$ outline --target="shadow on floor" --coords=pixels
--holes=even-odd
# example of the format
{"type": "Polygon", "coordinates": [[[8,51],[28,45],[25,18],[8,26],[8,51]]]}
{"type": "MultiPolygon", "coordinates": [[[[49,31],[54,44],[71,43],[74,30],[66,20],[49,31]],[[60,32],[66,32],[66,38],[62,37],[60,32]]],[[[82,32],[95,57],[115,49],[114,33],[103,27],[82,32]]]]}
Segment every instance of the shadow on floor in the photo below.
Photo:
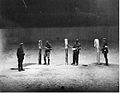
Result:
{"type": "Polygon", "coordinates": [[[36,65],[38,63],[24,63],[23,66],[24,67],[32,65],[36,65]]]}
{"type": "MultiPolygon", "coordinates": [[[[32,65],[36,65],[36,63],[24,63],[23,66],[24,67],[32,65]]],[[[10,68],[10,70],[18,70],[17,66],[16,68],[10,68]]],[[[27,69],[29,68],[24,68],[27,69]]]]}
{"type": "Polygon", "coordinates": [[[18,68],[10,68],[10,70],[18,70],[18,68]]]}

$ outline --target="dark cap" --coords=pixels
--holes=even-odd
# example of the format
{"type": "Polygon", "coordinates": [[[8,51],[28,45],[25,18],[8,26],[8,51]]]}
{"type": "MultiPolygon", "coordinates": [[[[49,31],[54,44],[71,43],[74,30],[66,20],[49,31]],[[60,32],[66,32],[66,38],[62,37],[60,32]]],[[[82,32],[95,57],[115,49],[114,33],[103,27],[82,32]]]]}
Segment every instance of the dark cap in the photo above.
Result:
{"type": "Polygon", "coordinates": [[[37,42],[41,42],[43,40],[40,40],[37,42]]]}
{"type": "Polygon", "coordinates": [[[19,43],[19,46],[22,46],[23,44],[24,43],[19,43]]]}
{"type": "Polygon", "coordinates": [[[106,40],[106,38],[103,38],[103,40],[106,40]]]}
{"type": "Polygon", "coordinates": [[[47,43],[49,43],[48,39],[46,42],[47,43]]]}
{"type": "Polygon", "coordinates": [[[76,41],[79,41],[79,39],[76,39],[76,41]]]}

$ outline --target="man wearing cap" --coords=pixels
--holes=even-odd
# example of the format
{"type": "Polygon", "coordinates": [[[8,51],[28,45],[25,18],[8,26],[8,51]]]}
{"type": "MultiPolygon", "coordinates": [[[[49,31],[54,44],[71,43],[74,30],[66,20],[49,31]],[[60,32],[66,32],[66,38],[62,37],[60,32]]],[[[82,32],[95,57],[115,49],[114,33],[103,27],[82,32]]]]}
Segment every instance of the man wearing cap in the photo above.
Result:
{"type": "Polygon", "coordinates": [[[46,65],[47,64],[46,61],[46,56],[48,60],[48,65],[50,64],[50,52],[52,49],[52,48],[51,44],[47,41],[46,40],[45,48],[44,61],[44,65],[46,65]]]}
{"type": "Polygon", "coordinates": [[[23,47],[23,43],[20,43],[19,46],[18,50],[17,48],[17,52],[18,64],[18,71],[20,71],[24,70],[23,67],[23,62],[25,53],[24,52],[23,47]]]}
{"type": "Polygon", "coordinates": [[[78,65],[79,55],[79,51],[81,48],[81,44],[80,44],[78,39],[76,39],[75,43],[72,49],[73,51],[73,63],[70,65],[74,65],[76,62],[76,65],[78,65]]]}
{"type": "Polygon", "coordinates": [[[108,52],[108,45],[106,41],[106,38],[103,38],[103,41],[102,52],[104,54],[105,62],[106,60],[106,65],[108,65],[108,60],[107,56],[108,52]]]}

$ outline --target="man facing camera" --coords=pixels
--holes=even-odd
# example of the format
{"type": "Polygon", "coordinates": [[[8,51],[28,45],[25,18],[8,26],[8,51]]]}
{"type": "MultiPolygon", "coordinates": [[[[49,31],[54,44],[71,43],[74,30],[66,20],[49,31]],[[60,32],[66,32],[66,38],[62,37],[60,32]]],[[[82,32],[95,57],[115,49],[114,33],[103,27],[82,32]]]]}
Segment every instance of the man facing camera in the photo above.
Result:
{"type": "Polygon", "coordinates": [[[20,43],[18,48],[17,51],[18,64],[18,71],[23,71],[24,69],[23,70],[23,65],[24,55],[25,55],[23,47],[23,43],[20,43]]]}
{"type": "Polygon", "coordinates": [[[78,39],[76,39],[75,43],[72,49],[73,51],[73,63],[70,65],[74,65],[76,63],[77,66],[78,64],[79,56],[79,52],[81,48],[81,44],[80,44],[78,39]]]}
{"type": "Polygon", "coordinates": [[[50,65],[50,53],[52,49],[52,48],[51,44],[47,41],[46,40],[45,48],[44,61],[44,65],[46,65],[47,64],[46,59],[47,56],[48,61],[48,65],[50,65]]]}

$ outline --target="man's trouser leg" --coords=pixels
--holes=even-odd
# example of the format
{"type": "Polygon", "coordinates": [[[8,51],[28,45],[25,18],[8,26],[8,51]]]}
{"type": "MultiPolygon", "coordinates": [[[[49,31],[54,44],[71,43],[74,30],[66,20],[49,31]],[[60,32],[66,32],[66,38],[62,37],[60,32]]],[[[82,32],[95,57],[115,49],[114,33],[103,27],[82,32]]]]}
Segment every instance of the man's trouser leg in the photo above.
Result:
{"type": "Polygon", "coordinates": [[[44,55],[44,64],[46,64],[46,52],[44,55]]]}
{"type": "Polygon", "coordinates": [[[50,52],[47,52],[48,64],[49,66],[50,62],[50,52]]]}
{"type": "Polygon", "coordinates": [[[106,65],[108,65],[108,61],[107,54],[106,52],[104,55],[106,63],[106,65]]]}
{"type": "Polygon", "coordinates": [[[73,53],[73,63],[71,64],[75,64],[75,53],[73,53]]]}
{"type": "Polygon", "coordinates": [[[77,52],[76,55],[76,65],[78,65],[79,54],[77,52]]]}
{"type": "Polygon", "coordinates": [[[20,59],[18,57],[18,71],[21,71],[20,66],[20,59]]]}
{"type": "Polygon", "coordinates": [[[68,49],[65,49],[65,61],[68,65],[68,49]]]}
{"type": "Polygon", "coordinates": [[[44,55],[44,64],[46,64],[46,57],[44,55]]]}
{"type": "Polygon", "coordinates": [[[39,49],[39,64],[41,64],[41,49],[39,49]]]}
{"type": "Polygon", "coordinates": [[[100,64],[100,52],[98,50],[97,55],[97,63],[100,64]]]}
{"type": "Polygon", "coordinates": [[[50,58],[48,58],[48,65],[50,65],[50,58]]]}
{"type": "Polygon", "coordinates": [[[21,60],[21,70],[23,70],[23,57],[21,60]]]}

